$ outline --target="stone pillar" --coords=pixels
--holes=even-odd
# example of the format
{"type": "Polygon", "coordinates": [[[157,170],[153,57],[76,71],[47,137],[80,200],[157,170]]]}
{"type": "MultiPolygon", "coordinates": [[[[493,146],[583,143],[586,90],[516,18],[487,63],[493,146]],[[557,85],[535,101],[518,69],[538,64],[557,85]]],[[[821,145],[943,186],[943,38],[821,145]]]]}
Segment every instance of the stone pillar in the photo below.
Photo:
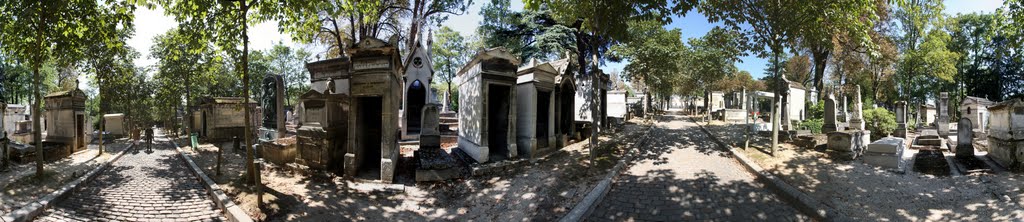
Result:
{"type": "Polygon", "coordinates": [[[893,136],[902,138],[906,138],[907,131],[907,103],[904,101],[898,101],[895,105],[897,129],[893,132],[893,136]]]}
{"type": "Polygon", "coordinates": [[[781,108],[780,129],[785,131],[792,130],[789,105],[789,99],[788,86],[780,96],[781,100],[781,108]]]}
{"type": "Polygon", "coordinates": [[[851,128],[855,130],[865,130],[865,124],[863,120],[863,116],[862,114],[863,110],[863,106],[861,98],[861,93],[860,88],[858,85],[855,91],[853,105],[851,116],[849,123],[851,128]]]}
{"type": "Polygon", "coordinates": [[[957,144],[954,151],[957,158],[967,158],[974,157],[973,136],[973,126],[971,120],[967,118],[961,118],[958,123],[957,140],[957,144]]]}
{"type": "Polygon", "coordinates": [[[822,130],[821,132],[824,134],[832,132],[838,131],[838,127],[836,123],[837,122],[836,115],[836,100],[833,94],[830,93],[825,97],[824,102],[824,114],[823,118],[824,118],[822,130]]]}
{"type": "Polygon", "coordinates": [[[949,135],[949,121],[948,98],[948,92],[941,92],[937,101],[936,110],[938,117],[936,120],[936,124],[938,133],[941,137],[945,137],[949,135]]]}

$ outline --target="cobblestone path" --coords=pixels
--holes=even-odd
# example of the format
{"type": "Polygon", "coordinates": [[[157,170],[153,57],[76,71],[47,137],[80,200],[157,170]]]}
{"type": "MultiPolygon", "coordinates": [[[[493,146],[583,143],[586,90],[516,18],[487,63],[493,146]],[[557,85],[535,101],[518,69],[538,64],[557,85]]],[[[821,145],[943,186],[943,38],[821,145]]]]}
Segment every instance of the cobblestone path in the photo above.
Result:
{"type": "Polygon", "coordinates": [[[652,140],[640,149],[633,165],[628,168],[613,185],[610,191],[590,214],[587,221],[686,221],[693,220],[734,221],[796,221],[809,219],[787,203],[779,199],[777,195],[760,183],[725,151],[716,146],[699,127],[682,116],[665,115],[652,132],[652,140]]]}
{"type": "Polygon", "coordinates": [[[91,181],[83,185],[72,194],[49,209],[36,221],[225,221],[220,211],[208,197],[205,188],[178,155],[172,144],[166,138],[158,136],[151,151],[141,144],[115,162],[91,181]]]}

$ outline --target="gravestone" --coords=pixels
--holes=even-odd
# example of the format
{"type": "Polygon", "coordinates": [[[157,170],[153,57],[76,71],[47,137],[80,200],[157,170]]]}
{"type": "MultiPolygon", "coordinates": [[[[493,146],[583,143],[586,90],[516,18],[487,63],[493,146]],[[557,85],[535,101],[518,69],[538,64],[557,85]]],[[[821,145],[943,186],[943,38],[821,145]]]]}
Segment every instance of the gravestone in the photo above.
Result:
{"type": "Polygon", "coordinates": [[[857,86],[855,90],[853,108],[851,111],[851,117],[849,123],[852,130],[865,130],[865,124],[863,118],[863,106],[861,94],[860,86],[857,86]]]}
{"type": "Polygon", "coordinates": [[[941,92],[937,101],[936,111],[938,114],[938,118],[936,119],[936,123],[937,129],[939,136],[943,137],[947,137],[950,131],[949,128],[949,123],[948,92],[941,92]]]}
{"type": "Polygon", "coordinates": [[[263,94],[260,99],[260,105],[262,108],[262,122],[259,137],[260,141],[270,141],[284,137],[285,131],[284,93],[283,78],[279,75],[271,75],[264,78],[262,84],[263,94]]]}
{"type": "Polygon", "coordinates": [[[896,116],[896,120],[897,126],[894,132],[893,131],[893,136],[902,138],[906,138],[908,132],[907,123],[907,103],[904,101],[899,101],[895,103],[896,116]]]}
{"type": "Polygon", "coordinates": [[[833,94],[830,93],[825,99],[824,103],[824,121],[821,132],[826,134],[832,132],[838,131],[836,108],[836,100],[833,94]]]}
{"type": "Polygon", "coordinates": [[[420,139],[420,146],[418,150],[414,152],[417,165],[415,178],[417,182],[426,181],[441,181],[460,177],[460,172],[458,168],[458,162],[448,153],[441,149],[439,122],[440,116],[440,104],[430,103],[423,106],[422,113],[420,139]]]}
{"type": "Polygon", "coordinates": [[[864,161],[869,164],[879,166],[896,169],[899,171],[903,171],[902,156],[906,148],[905,139],[896,137],[887,137],[871,143],[867,147],[864,154],[864,161]]]}
{"type": "Polygon", "coordinates": [[[970,119],[965,117],[960,119],[957,130],[957,145],[955,148],[955,153],[958,158],[963,158],[974,157],[973,136],[973,132],[972,123],[970,119]]]}

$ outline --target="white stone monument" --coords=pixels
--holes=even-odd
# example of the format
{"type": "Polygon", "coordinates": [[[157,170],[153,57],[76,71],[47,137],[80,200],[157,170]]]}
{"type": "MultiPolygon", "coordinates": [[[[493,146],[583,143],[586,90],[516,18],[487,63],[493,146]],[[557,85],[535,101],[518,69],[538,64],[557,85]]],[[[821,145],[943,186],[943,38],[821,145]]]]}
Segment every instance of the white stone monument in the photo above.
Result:
{"type": "Polygon", "coordinates": [[[518,149],[515,142],[516,130],[515,120],[516,112],[516,74],[517,68],[520,63],[517,58],[502,47],[498,47],[479,51],[469,63],[459,70],[456,77],[459,90],[459,128],[458,147],[476,161],[482,163],[498,160],[514,158],[518,157],[518,149]]]}
{"type": "Polygon", "coordinates": [[[548,63],[538,63],[535,59],[531,59],[529,65],[519,69],[517,73],[516,120],[516,143],[519,155],[533,160],[543,154],[553,151],[555,140],[555,114],[554,79],[557,71],[548,63]]]}

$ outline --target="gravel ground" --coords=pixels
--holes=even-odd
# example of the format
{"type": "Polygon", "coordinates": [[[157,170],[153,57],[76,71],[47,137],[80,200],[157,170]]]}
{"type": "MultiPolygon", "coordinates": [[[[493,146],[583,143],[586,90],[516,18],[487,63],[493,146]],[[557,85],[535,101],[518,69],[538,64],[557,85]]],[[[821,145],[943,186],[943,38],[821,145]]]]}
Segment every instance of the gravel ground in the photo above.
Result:
{"type": "MultiPolygon", "coordinates": [[[[745,150],[739,149],[765,169],[814,198],[831,207],[850,219],[860,221],[942,221],[955,220],[978,221],[1014,221],[1024,218],[1024,176],[1010,173],[976,173],[964,176],[933,176],[912,171],[902,174],[869,165],[860,160],[838,160],[825,153],[796,147],[791,144],[782,144],[774,158],[766,154],[770,141],[768,137],[760,137],[751,142],[753,148],[745,150]]],[[[743,147],[743,131],[741,126],[713,122],[708,128],[725,142],[743,147]]]]}
{"type": "MultiPolygon", "coordinates": [[[[254,218],[275,221],[429,221],[438,220],[509,221],[556,220],[567,212],[592,189],[614,164],[618,157],[649,123],[625,125],[620,133],[605,133],[600,139],[604,145],[598,150],[611,150],[597,159],[597,165],[590,164],[587,140],[567,146],[543,159],[522,168],[500,174],[434,183],[404,183],[404,192],[388,189],[363,189],[358,187],[378,187],[384,185],[352,182],[333,175],[299,173],[286,167],[267,165],[262,173],[262,180],[266,185],[264,199],[268,203],[263,213],[255,213],[255,193],[246,186],[242,186],[243,156],[230,151],[223,153],[227,162],[223,167],[224,176],[213,176],[216,154],[215,144],[201,144],[197,152],[190,152],[188,147],[183,147],[211,177],[216,180],[229,196],[254,218]]],[[[217,144],[231,151],[229,143],[217,144]]]]}
{"type": "Polygon", "coordinates": [[[73,154],[69,157],[50,163],[44,164],[44,176],[41,181],[35,178],[35,162],[13,165],[10,169],[0,172],[0,185],[3,189],[0,193],[0,215],[8,213],[21,207],[25,204],[35,200],[52,192],[69,182],[89,172],[108,160],[115,154],[127,148],[129,143],[126,139],[120,139],[105,145],[105,151],[104,155],[98,155],[98,144],[89,144],[88,149],[73,154]]]}

